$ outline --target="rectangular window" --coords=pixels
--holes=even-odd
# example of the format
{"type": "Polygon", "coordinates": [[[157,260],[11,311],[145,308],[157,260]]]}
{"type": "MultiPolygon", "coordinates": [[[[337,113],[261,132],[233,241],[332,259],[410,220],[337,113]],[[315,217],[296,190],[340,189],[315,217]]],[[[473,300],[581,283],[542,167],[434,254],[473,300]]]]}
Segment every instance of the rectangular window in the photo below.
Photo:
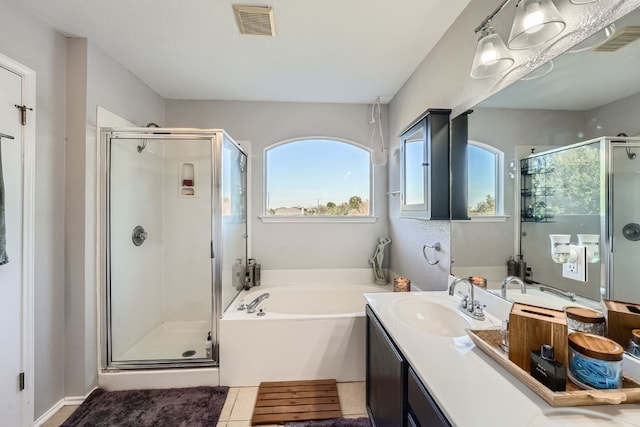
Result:
{"type": "Polygon", "coordinates": [[[428,153],[426,135],[424,121],[422,121],[408,131],[401,138],[402,156],[402,193],[403,197],[402,204],[402,211],[413,213],[427,211],[428,163],[428,153]]]}

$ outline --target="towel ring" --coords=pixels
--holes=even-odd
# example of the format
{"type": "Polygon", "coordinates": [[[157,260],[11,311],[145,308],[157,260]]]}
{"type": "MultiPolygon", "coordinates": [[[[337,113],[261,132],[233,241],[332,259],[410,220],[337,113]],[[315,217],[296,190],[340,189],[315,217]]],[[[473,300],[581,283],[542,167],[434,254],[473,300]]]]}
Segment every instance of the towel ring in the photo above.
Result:
{"type": "Polygon", "coordinates": [[[440,261],[436,259],[432,262],[429,258],[426,253],[426,249],[429,248],[434,249],[438,253],[441,249],[441,245],[438,241],[432,245],[428,244],[425,244],[422,249],[423,255],[429,265],[437,265],[440,261]]]}

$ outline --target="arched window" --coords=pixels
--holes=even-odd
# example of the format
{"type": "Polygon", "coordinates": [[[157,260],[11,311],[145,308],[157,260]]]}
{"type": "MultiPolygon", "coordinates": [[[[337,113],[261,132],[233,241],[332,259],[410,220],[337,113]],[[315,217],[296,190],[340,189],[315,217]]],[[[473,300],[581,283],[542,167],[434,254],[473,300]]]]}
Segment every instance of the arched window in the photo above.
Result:
{"type": "Polygon", "coordinates": [[[369,149],[348,141],[329,138],[308,138],[286,141],[273,145],[265,150],[264,176],[265,180],[264,217],[305,216],[322,216],[326,217],[337,216],[372,216],[371,197],[371,166],[369,149]]]}
{"type": "Polygon", "coordinates": [[[492,216],[503,215],[504,211],[504,180],[502,171],[504,170],[504,153],[496,148],[481,142],[469,140],[467,148],[468,152],[468,160],[467,164],[468,172],[468,215],[471,217],[476,216],[492,216]]]}

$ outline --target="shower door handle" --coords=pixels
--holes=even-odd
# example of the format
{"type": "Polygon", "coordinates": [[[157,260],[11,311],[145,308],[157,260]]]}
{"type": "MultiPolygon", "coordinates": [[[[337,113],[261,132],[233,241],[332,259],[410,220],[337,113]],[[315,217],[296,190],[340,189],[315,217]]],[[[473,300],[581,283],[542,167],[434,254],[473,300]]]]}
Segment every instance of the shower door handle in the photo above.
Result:
{"type": "Polygon", "coordinates": [[[214,259],[215,258],[214,253],[213,241],[210,241],[210,255],[211,259],[214,259]]]}

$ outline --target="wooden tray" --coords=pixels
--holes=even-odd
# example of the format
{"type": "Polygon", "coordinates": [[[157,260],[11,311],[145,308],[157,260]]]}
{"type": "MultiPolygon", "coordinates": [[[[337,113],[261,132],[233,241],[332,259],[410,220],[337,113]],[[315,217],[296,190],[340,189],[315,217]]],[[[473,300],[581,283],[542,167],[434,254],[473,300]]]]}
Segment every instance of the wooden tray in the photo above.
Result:
{"type": "Polygon", "coordinates": [[[475,344],[498,363],[552,406],[556,407],[579,406],[630,403],[640,402],[640,384],[627,377],[623,377],[622,389],[600,390],[584,390],[567,379],[567,391],[561,392],[555,392],[550,390],[524,370],[509,360],[507,356],[500,347],[500,331],[496,329],[474,330],[467,329],[467,333],[475,344]]]}

